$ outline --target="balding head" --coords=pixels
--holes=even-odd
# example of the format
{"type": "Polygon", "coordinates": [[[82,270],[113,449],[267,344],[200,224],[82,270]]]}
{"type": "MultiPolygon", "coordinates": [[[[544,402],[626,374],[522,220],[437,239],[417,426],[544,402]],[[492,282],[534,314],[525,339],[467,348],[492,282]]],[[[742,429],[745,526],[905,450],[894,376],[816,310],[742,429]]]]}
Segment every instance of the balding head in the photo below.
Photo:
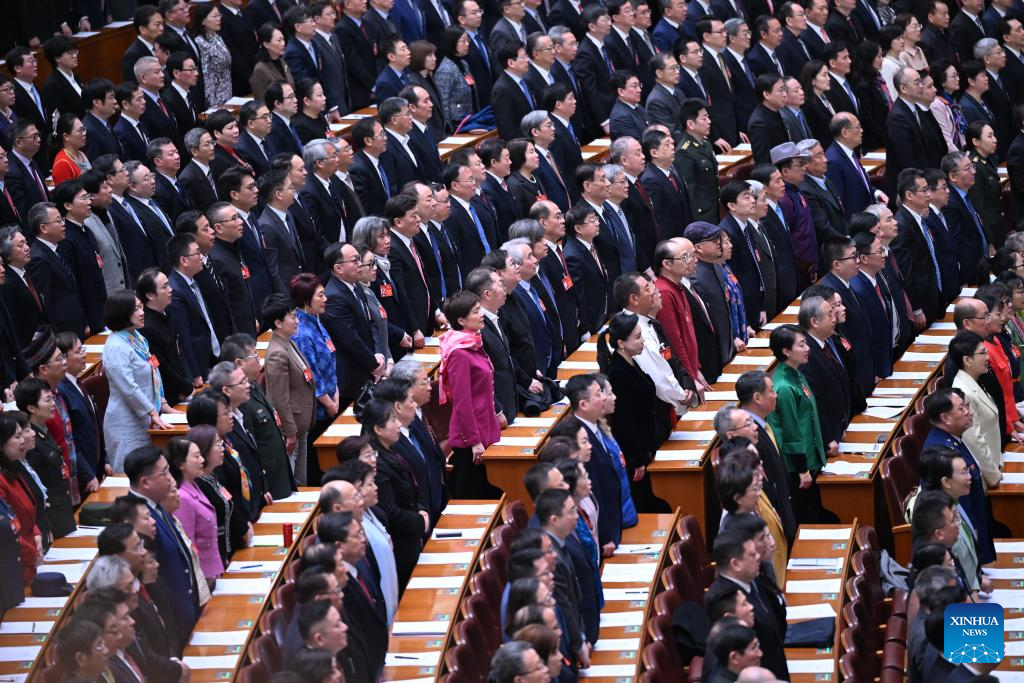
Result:
{"type": "Polygon", "coordinates": [[[351,482],[340,480],[335,480],[326,483],[321,487],[320,501],[321,511],[325,514],[333,512],[353,512],[358,518],[362,517],[363,511],[362,496],[351,482]]]}
{"type": "MultiPolygon", "coordinates": [[[[981,320],[988,312],[987,306],[981,301],[975,298],[965,297],[960,299],[954,307],[954,322],[956,329],[973,331],[977,332],[979,328],[985,324],[985,320],[981,320]]],[[[987,334],[982,334],[982,336],[987,336],[987,334]]]]}
{"type": "Polygon", "coordinates": [[[743,668],[737,679],[737,683],[773,683],[777,680],[774,674],[766,668],[754,666],[743,668]]]}

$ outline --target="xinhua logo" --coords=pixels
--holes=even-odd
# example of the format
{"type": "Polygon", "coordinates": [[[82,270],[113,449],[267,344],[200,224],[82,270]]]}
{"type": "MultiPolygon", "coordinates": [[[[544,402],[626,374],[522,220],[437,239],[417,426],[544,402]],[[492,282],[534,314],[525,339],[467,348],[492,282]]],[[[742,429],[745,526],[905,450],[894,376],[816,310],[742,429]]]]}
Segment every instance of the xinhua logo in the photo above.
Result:
{"type": "Polygon", "coordinates": [[[997,663],[1002,660],[1004,653],[1004,638],[1003,609],[1000,605],[991,603],[959,603],[946,606],[944,613],[944,657],[952,664],[975,663],[997,663]]]}

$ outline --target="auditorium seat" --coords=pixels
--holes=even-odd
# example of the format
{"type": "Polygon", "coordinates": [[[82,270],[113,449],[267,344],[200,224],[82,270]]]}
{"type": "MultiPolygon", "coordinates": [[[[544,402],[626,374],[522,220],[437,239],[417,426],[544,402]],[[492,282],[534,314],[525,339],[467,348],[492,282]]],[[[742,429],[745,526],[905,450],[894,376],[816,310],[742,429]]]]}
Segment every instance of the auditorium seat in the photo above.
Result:
{"type": "Polygon", "coordinates": [[[238,683],[268,683],[270,679],[271,675],[262,664],[254,663],[241,668],[239,671],[237,679],[238,683]]]}
{"type": "Polygon", "coordinates": [[[501,546],[508,547],[515,535],[515,529],[509,524],[502,524],[493,529],[491,533],[491,544],[494,546],[501,546]]]}
{"type": "MultiPolygon", "coordinates": [[[[910,435],[917,446],[918,455],[922,449],[923,451],[925,439],[932,428],[926,414],[919,412],[907,418],[904,429],[906,433],[910,435]]],[[[908,461],[913,473],[916,474],[917,466],[917,460],[908,461]]]]}
{"type": "Polygon", "coordinates": [[[295,587],[293,583],[284,583],[277,588],[272,594],[272,607],[282,609],[289,620],[293,618],[294,611],[296,603],[295,592],[295,587]]]}
{"type": "Polygon", "coordinates": [[[507,567],[507,563],[510,554],[507,546],[498,547],[493,545],[481,554],[481,567],[485,570],[493,571],[497,575],[499,580],[503,585],[508,582],[507,567]]]}
{"type": "Polygon", "coordinates": [[[448,651],[445,655],[445,663],[450,673],[459,673],[466,681],[470,681],[474,683],[481,683],[484,679],[484,674],[472,650],[465,645],[460,644],[448,651]]]}
{"type": "Polygon", "coordinates": [[[267,671],[274,673],[281,670],[282,666],[282,661],[280,649],[273,636],[269,634],[265,634],[256,638],[252,643],[249,649],[250,658],[255,662],[260,663],[265,667],[267,671]]]}
{"type": "Polygon", "coordinates": [[[497,609],[500,605],[504,586],[499,580],[495,572],[484,570],[473,575],[470,581],[470,585],[472,593],[481,593],[492,607],[497,609]]]}
{"type": "MultiPolygon", "coordinates": [[[[913,491],[915,485],[915,479],[909,470],[906,457],[894,456],[883,460],[880,464],[880,471],[887,508],[891,522],[895,526],[905,523],[904,508],[907,500],[913,491]]],[[[907,437],[899,437],[904,440],[907,437]]]]}
{"type": "Polygon", "coordinates": [[[662,573],[662,580],[667,589],[676,593],[680,596],[680,603],[693,602],[702,605],[704,590],[707,586],[702,584],[692,568],[685,562],[669,564],[662,573]]]}
{"type": "Polygon", "coordinates": [[[646,670],[645,680],[654,683],[687,683],[684,669],[677,652],[673,652],[674,642],[654,641],[644,648],[642,654],[642,660],[646,670]]]}
{"type": "Polygon", "coordinates": [[[508,502],[502,511],[502,521],[507,524],[511,525],[516,531],[526,527],[529,519],[529,515],[526,508],[525,504],[519,500],[508,502]]]}
{"type": "Polygon", "coordinates": [[[98,417],[100,433],[102,434],[103,419],[109,399],[110,390],[108,381],[103,372],[102,364],[98,371],[93,373],[88,377],[82,380],[81,386],[90,396],[95,404],[97,419],[98,417]]]}
{"type": "Polygon", "coordinates": [[[461,604],[461,611],[464,619],[472,619],[478,621],[484,628],[484,633],[492,650],[496,649],[501,643],[500,603],[498,607],[492,607],[488,602],[485,596],[479,593],[475,593],[468,596],[461,604]]]}
{"type": "Polygon", "coordinates": [[[290,621],[283,609],[277,608],[265,613],[260,617],[259,624],[260,634],[271,634],[279,647],[283,647],[290,621]]]}
{"type": "Polygon", "coordinates": [[[696,518],[691,515],[685,515],[677,524],[676,530],[683,545],[680,549],[685,551],[684,556],[692,562],[691,567],[696,570],[695,575],[699,577],[703,588],[711,585],[715,577],[715,573],[707,547],[696,518]]]}

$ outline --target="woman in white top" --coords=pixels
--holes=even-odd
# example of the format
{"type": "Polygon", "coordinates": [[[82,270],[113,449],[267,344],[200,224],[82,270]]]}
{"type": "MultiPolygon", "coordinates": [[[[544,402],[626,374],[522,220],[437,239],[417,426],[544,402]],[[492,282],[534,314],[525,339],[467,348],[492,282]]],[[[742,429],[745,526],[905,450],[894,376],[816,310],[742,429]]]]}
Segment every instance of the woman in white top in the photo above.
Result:
{"type": "Polygon", "coordinates": [[[887,88],[890,102],[894,102],[899,95],[893,80],[896,73],[906,66],[900,57],[905,48],[905,43],[903,35],[904,29],[896,24],[882,27],[880,31],[878,40],[883,52],[883,58],[880,72],[887,88]]]}
{"type": "Polygon", "coordinates": [[[958,371],[953,379],[952,387],[963,392],[965,401],[969,402],[974,418],[971,427],[963,434],[962,439],[976,459],[981,470],[982,479],[985,489],[997,486],[1002,478],[1002,456],[998,409],[996,403],[978,383],[977,379],[988,370],[988,351],[981,337],[976,333],[964,330],[957,333],[949,345],[949,357],[958,371]]]}

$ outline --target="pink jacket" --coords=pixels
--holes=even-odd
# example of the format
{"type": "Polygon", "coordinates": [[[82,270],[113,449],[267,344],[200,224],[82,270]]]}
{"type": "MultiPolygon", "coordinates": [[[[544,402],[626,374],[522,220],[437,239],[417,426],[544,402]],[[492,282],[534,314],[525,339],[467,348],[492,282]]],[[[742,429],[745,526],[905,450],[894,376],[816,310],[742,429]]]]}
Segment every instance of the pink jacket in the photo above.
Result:
{"type": "Polygon", "coordinates": [[[217,516],[214,507],[206,497],[194,484],[183,481],[179,490],[180,506],[174,514],[197,551],[203,573],[208,578],[215,578],[224,572],[225,567],[219,551],[218,540],[217,516]]]}
{"type": "Polygon", "coordinates": [[[449,430],[449,445],[454,448],[468,448],[478,444],[488,447],[500,439],[500,428],[494,405],[493,368],[485,352],[481,350],[457,349],[450,354],[446,368],[446,388],[452,398],[452,408],[449,430]]]}

